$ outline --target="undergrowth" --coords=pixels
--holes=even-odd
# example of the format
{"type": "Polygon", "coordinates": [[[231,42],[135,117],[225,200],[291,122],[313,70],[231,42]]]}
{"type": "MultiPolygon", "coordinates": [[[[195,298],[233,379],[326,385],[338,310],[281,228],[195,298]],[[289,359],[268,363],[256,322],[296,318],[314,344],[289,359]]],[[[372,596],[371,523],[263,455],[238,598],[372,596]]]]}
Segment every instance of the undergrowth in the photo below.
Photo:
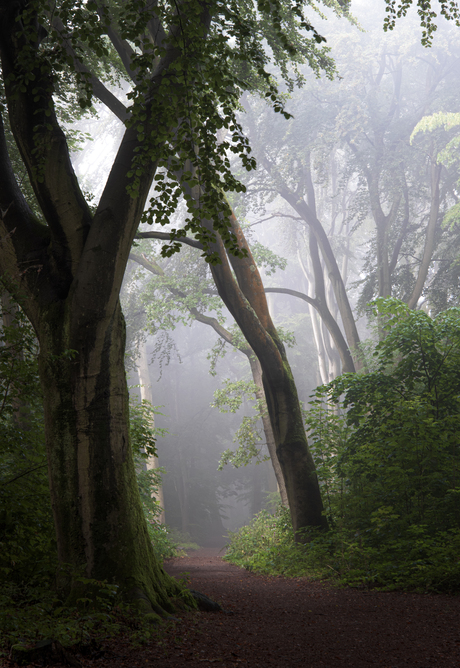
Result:
{"type": "Polygon", "coordinates": [[[73,607],[64,604],[53,588],[46,581],[30,583],[25,587],[14,585],[4,588],[0,595],[0,657],[17,656],[26,658],[27,654],[20,653],[35,648],[44,638],[57,642],[64,648],[70,648],[83,651],[87,647],[97,648],[103,641],[121,635],[128,637],[132,644],[140,644],[161,633],[161,629],[150,622],[134,607],[124,602],[117,592],[117,587],[106,582],[81,578],[82,584],[91,587],[92,597],[79,599],[73,607]]]}
{"type": "Polygon", "coordinates": [[[273,575],[278,574],[295,577],[306,574],[307,565],[304,552],[300,546],[294,542],[294,535],[288,509],[280,505],[274,515],[263,509],[248,525],[235,532],[229,532],[230,539],[224,559],[248,570],[260,573],[273,575]]]}
{"type": "Polygon", "coordinates": [[[313,530],[302,538],[303,546],[296,546],[287,511],[282,509],[273,517],[262,513],[248,526],[232,536],[227,558],[247,568],[261,572],[328,577],[343,585],[445,592],[460,592],[460,449],[458,436],[460,427],[460,309],[451,308],[432,318],[422,310],[412,310],[397,299],[377,299],[373,305],[380,332],[379,340],[366,363],[366,373],[345,373],[327,385],[318,388],[304,416],[330,531],[323,533],[313,530]]]}
{"type": "Polygon", "coordinates": [[[310,531],[305,544],[296,543],[288,509],[281,506],[273,516],[264,510],[256,516],[250,524],[230,534],[230,541],[224,559],[248,570],[263,574],[328,580],[338,585],[386,590],[402,589],[423,592],[445,592],[454,593],[460,591],[460,530],[440,531],[431,536],[423,526],[411,526],[404,535],[382,541],[379,526],[364,536],[358,533],[352,534],[344,530],[334,529],[327,532],[310,531]]]}
{"type": "Polygon", "coordinates": [[[175,546],[175,553],[171,556],[185,556],[188,551],[200,550],[200,546],[195,542],[193,540],[189,533],[185,531],[181,531],[175,528],[168,528],[170,542],[175,546]]]}

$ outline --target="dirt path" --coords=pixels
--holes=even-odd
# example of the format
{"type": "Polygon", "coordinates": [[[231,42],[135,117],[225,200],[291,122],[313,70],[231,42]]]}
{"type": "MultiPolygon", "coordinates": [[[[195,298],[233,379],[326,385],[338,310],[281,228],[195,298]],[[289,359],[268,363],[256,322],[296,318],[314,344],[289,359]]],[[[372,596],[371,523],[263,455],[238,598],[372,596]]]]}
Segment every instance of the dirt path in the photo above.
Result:
{"type": "Polygon", "coordinates": [[[166,564],[166,570],[175,577],[184,571],[190,574],[192,588],[204,593],[218,601],[233,614],[201,613],[197,629],[200,638],[197,643],[191,636],[180,649],[181,657],[170,657],[169,662],[161,663],[164,667],[213,665],[258,667],[323,666],[327,668],[377,666],[388,668],[411,666],[419,668],[460,666],[460,597],[340,590],[304,579],[275,578],[253,575],[221,560],[217,549],[203,549],[184,558],[173,560],[166,564]]]}
{"type": "Polygon", "coordinates": [[[228,613],[184,613],[168,624],[166,632],[136,648],[122,638],[109,640],[97,654],[78,657],[83,668],[199,668],[214,666],[226,668],[289,668],[299,666],[303,668],[333,668],[378,666],[382,668],[441,668],[460,667],[460,597],[368,592],[353,590],[340,590],[304,579],[291,579],[256,576],[222,561],[218,550],[208,548],[166,563],[165,569],[175,577],[188,572],[190,579],[190,587],[218,601],[228,613]]]}

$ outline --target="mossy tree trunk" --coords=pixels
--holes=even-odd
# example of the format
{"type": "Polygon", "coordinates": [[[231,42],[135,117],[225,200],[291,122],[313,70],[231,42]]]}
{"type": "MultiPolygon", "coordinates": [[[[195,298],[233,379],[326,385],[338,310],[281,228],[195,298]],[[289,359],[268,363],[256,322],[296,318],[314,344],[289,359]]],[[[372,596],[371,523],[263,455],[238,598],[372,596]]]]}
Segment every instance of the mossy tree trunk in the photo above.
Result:
{"type": "Polygon", "coordinates": [[[52,504],[56,530],[59,561],[76,569],[86,564],[84,574],[88,577],[118,583],[130,597],[142,601],[142,607],[149,611],[149,605],[156,611],[173,611],[168,596],[178,592],[177,587],[164,572],[154,555],[148,534],[138,491],[128,429],[129,398],[124,368],[124,320],[118,302],[111,316],[94,323],[83,322],[72,315],[72,309],[54,312],[56,320],[48,317],[40,334],[40,376],[43,387],[47,449],[52,504]]]}

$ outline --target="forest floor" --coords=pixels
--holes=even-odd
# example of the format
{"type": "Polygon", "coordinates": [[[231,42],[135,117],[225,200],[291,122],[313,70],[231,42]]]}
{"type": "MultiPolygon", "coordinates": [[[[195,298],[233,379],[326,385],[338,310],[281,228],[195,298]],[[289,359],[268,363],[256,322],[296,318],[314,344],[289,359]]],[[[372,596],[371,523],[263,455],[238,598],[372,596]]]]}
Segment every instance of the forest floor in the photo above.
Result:
{"type": "Polygon", "coordinates": [[[77,657],[82,668],[202,668],[208,666],[228,668],[262,668],[273,666],[280,668],[324,666],[330,668],[378,666],[382,668],[417,667],[422,668],[460,666],[460,596],[432,595],[340,589],[304,578],[292,579],[255,575],[223,561],[217,548],[204,548],[185,557],[167,561],[164,568],[174,577],[187,577],[190,587],[219,602],[226,612],[180,613],[177,621],[170,622],[158,638],[136,648],[122,638],[109,640],[94,657],[77,657]]]}

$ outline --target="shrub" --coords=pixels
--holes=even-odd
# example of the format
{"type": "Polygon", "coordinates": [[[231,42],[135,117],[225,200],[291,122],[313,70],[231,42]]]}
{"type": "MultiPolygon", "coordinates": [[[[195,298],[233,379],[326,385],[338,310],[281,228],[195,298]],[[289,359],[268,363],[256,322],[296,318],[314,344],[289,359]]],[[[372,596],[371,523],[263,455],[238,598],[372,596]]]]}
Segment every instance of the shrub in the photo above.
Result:
{"type": "Polygon", "coordinates": [[[294,547],[292,532],[280,533],[277,518],[261,517],[230,539],[229,558],[250,569],[289,574],[301,572],[331,577],[344,584],[440,591],[460,590],[460,489],[459,472],[460,444],[457,436],[460,431],[460,309],[450,309],[432,319],[422,311],[413,311],[397,299],[376,300],[374,307],[383,337],[375,348],[371,370],[363,374],[344,374],[328,385],[318,388],[306,416],[306,423],[331,530],[324,534],[312,533],[305,548],[294,547]],[[272,559],[272,553],[279,554],[280,560],[272,559]]]}

